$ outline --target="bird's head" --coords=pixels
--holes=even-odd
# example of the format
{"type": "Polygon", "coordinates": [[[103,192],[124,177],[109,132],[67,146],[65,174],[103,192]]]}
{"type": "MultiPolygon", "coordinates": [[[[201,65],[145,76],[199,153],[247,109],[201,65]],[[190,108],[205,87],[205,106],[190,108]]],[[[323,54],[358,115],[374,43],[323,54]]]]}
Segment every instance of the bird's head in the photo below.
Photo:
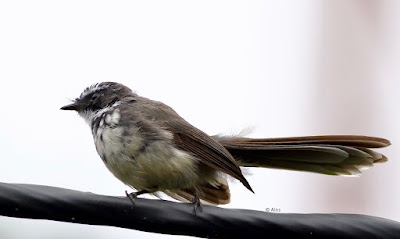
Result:
{"type": "Polygon", "coordinates": [[[98,113],[114,106],[120,102],[123,98],[134,95],[131,89],[121,84],[113,82],[103,82],[94,84],[88,87],[81,93],[79,97],[73,100],[72,103],[62,107],[61,110],[73,110],[78,112],[85,119],[90,122],[98,113]]]}

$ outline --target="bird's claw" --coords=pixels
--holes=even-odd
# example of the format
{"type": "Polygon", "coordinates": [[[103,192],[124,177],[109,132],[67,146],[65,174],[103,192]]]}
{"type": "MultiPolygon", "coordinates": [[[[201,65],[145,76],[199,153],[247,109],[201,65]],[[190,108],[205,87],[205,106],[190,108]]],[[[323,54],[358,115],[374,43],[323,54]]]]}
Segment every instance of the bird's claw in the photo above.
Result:
{"type": "Polygon", "coordinates": [[[197,215],[197,211],[200,210],[198,211],[202,211],[202,206],[200,200],[200,199],[197,193],[196,193],[194,197],[191,202],[192,204],[193,202],[194,208],[194,214],[197,215]]]}

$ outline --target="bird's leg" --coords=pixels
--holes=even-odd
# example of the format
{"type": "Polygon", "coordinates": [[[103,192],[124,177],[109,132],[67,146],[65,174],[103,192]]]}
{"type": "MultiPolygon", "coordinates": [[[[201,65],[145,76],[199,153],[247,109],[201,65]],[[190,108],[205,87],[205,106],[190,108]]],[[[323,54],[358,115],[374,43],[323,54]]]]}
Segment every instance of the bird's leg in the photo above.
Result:
{"type": "Polygon", "coordinates": [[[198,210],[202,211],[202,208],[199,196],[197,192],[194,195],[193,199],[192,199],[191,203],[193,203],[194,207],[194,214],[197,215],[197,210],[200,209],[198,210]]]}
{"type": "Polygon", "coordinates": [[[142,194],[149,193],[149,191],[145,190],[140,190],[140,191],[129,193],[126,191],[125,190],[126,195],[131,201],[134,206],[135,204],[135,200],[138,198],[136,197],[142,194]]]}

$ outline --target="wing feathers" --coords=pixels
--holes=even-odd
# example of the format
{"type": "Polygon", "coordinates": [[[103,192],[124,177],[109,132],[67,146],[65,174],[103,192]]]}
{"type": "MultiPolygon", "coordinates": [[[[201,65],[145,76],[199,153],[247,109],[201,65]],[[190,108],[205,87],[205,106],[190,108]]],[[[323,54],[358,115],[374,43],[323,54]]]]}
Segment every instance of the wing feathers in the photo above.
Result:
{"type": "Polygon", "coordinates": [[[207,134],[191,125],[181,117],[171,108],[161,102],[151,101],[145,98],[139,97],[136,100],[142,104],[137,104],[138,109],[142,114],[142,116],[161,128],[166,129],[173,135],[173,140],[177,148],[185,151],[191,154],[202,163],[203,163],[215,169],[223,172],[241,181],[243,185],[253,192],[252,188],[242,174],[238,164],[230,153],[218,142],[207,134]]]}
{"type": "Polygon", "coordinates": [[[228,174],[237,179],[241,181],[249,190],[253,192],[252,188],[242,174],[240,169],[235,160],[225,148],[211,138],[202,137],[204,133],[200,132],[183,132],[175,133],[174,138],[176,145],[180,148],[186,151],[191,153],[198,159],[203,163],[211,167],[228,174]]]}

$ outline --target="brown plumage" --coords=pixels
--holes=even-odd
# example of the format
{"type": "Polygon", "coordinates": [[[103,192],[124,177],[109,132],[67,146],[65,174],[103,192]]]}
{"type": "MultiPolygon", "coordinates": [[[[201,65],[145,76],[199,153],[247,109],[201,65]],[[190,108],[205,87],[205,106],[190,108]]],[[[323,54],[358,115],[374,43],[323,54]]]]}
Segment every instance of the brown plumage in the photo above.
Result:
{"type": "Polygon", "coordinates": [[[386,157],[371,149],[389,146],[390,141],[380,138],[361,136],[322,136],[264,139],[256,139],[237,137],[210,136],[190,124],[176,113],[172,108],[162,103],[139,96],[123,85],[115,82],[103,82],[89,87],[69,105],[62,107],[63,110],[73,110],[78,112],[90,125],[98,153],[109,170],[124,183],[138,190],[132,197],[145,193],[154,193],[161,191],[181,201],[199,199],[215,204],[229,204],[230,197],[229,186],[223,174],[229,175],[237,179],[248,189],[253,192],[252,188],[242,173],[240,167],[260,167],[304,171],[332,175],[357,175],[361,173],[360,169],[371,167],[375,163],[387,161],[386,157]]]}

